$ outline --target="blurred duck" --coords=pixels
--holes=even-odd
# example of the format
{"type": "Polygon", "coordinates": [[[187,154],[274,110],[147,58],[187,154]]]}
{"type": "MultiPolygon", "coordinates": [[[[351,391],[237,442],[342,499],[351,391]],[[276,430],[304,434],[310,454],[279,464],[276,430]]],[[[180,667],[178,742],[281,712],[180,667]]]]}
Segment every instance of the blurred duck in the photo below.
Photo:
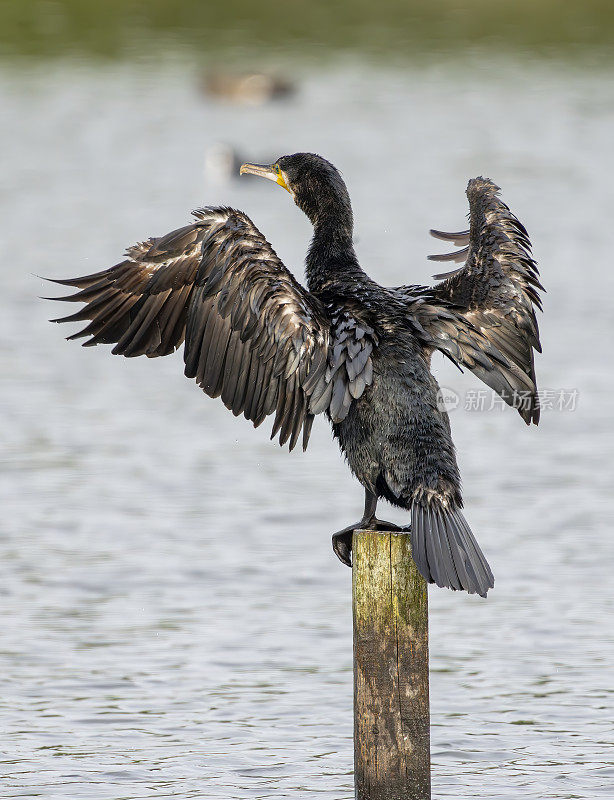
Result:
{"type": "Polygon", "coordinates": [[[240,176],[240,168],[245,159],[231,144],[223,142],[216,142],[209,145],[205,148],[204,168],[205,180],[214,184],[224,184],[234,180],[238,180],[240,176]]]}
{"type": "Polygon", "coordinates": [[[244,160],[240,157],[238,153],[229,143],[217,142],[206,147],[204,163],[205,180],[214,184],[224,184],[234,179],[239,177],[239,169],[244,160]]]}
{"type": "Polygon", "coordinates": [[[260,176],[284,188],[313,224],[314,233],[306,259],[307,289],[300,285],[246,214],[223,206],[195,210],[193,222],[160,238],[153,238],[127,249],[127,258],[113,267],[85,277],[56,281],[80,290],[62,299],[86,304],[79,312],[54,322],[89,320],[87,327],[67,338],[90,337],[83,345],[114,344],[112,353],[127,356],[166,356],[184,343],[185,372],[211,397],[220,397],[229,410],[259,425],[274,413],[273,434],[293,449],[300,435],[306,449],[314,416],[324,412],[354,475],[365,489],[363,518],[333,535],[333,550],[350,567],[353,530],[360,528],[402,530],[375,517],[380,497],[411,513],[412,554],[423,577],[440,586],[485,595],[495,582],[490,568],[463,515],[459,472],[448,417],[438,400],[438,385],[430,370],[431,354],[438,350],[457,364],[468,368],[519,412],[526,424],[539,422],[539,409],[533,353],[541,348],[534,306],[540,307],[538,274],[525,228],[498,196],[498,187],[483,177],[468,181],[470,229],[455,233],[433,232],[436,237],[460,245],[462,251],[437,258],[463,262],[433,287],[409,285],[386,289],[362,271],[352,244],[353,216],[348,190],[335,166],[316,154],[300,153],[281,157],[272,165],[243,164],[240,172],[260,176]]]}
{"type": "Polygon", "coordinates": [[[261,72],[246,72],[242,73],[220,72],[215,71],[205,75],[203,81],[203,90],[207,95],[239,104],[250,105],[259,105],[274,100],[286,99],[295,93],[296,87],[288,80],[274,75],[261,72]]]}

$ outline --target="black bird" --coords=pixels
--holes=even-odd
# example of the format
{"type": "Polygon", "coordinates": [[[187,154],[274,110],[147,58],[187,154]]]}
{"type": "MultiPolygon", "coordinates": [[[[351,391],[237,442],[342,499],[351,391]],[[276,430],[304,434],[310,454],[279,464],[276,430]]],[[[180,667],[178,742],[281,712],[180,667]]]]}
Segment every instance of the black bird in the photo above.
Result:
{"type": "Polygon", "coordinates": [[[466,366],[520,413],[527,424],[539,422],[539,408],[532,351],[541,349],[534,307],[541,307],[538,292],[541,288],[526,229],[498,197],[498,186],[481,177],[469,181],[470,229],[453,235],[431,230],[431,234],[465,248],[436,260],[464,260],[462,267],[440,276],[438,285],[382,288],[361,269],[352,244],[353,216],[348,191],[336,167],[316,154],[302,153],[284,156],[272,165],[243,164],[240,171],[268,178],[287,190],[315,228],[306,260],[307,289],[298,283],[244,212],[219,206],[193,211],[194,222],[159,238],[153,238],[129,248],[126,260],[106,270],[80,278],[56,281],[80,290],[62,299],[86,303],[79,312],[54,322],[91,321],[83,330],[67,338],[90,337],[83,346],[114,343],[113,354],[154,357],[167,355],[184,343],[185,372],[211,397],[221,397],[227,408],[259,425],[274,413],[273,435],[293,449],[301,433],[305,449],[315,414],[326,413],[351,470],[366,490],[363,518],[333,535],[333,550],[350,567],[352,532],[357,528],[402,530],[375,517],[379,497],[411,512],[412,554],[421,573],[430,583],[483,595],[494,585],[493,574],[463,515],[459,473],[447,414],[438,404],[438,385],[430,371],[431,354],[438,349],[458,365],[466,366]]]}

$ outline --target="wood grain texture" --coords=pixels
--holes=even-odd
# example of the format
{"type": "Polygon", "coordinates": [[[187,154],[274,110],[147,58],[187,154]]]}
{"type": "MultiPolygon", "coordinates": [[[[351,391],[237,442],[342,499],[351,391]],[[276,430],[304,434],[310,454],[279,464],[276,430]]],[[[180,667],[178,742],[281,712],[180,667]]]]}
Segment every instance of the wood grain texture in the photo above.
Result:
{"type": "Polygon", "coordinates": [[[355,783],[357,800],[430,800],[430,737],[428,659],[428,603],[426,582],[419,573],[411,556],[410,536],[384,532],[355,531],[353,539],[354,704],[355,783]]]}

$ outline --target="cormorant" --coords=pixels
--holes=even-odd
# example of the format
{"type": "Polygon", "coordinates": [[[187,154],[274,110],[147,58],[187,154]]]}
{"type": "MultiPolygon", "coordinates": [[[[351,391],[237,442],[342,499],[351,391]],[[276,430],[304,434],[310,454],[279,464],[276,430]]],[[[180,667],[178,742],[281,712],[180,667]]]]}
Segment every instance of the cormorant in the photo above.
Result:
{"type": "Polygon", "coordinates": [[[498,196],[499,188],[482,176],[468,181],[470,228],[458,233],[430,232],[464,249],[435,259],[465,261],[459,268],[438,276],[437,286],[381,287],[361,269],[353,245],[353,216],[349,195],[339,172],[330,162],[315,154],[301,153],[281,157],[272,165],[243,164],[240,171],[268,178],[287,190],[315,228],[306,259],[307,290],[297,281],[245,213],[226,207],[207,207],[193,212],[194,222],[162,237],[149,239],[128,249],[125,260],[106,270],[79,278],[56,281],[80,290],[62,299],[86,303],[82,310],[54,322],[91,321],[83,330],[67,338],[90,337],[83,346],[114,343],[113,354],[155,357],[170,354],[184,342],[185,371],[211,398],[220,396],[227,408],[258,425],[275,413],[272,436],[293,449],[300,435],[306,449],[314,416],[325,412],[351,469],[366,491],[363,518],[333,535],[333,549],[342,562],[351,567],[352,532],[356,528],[410,530],[413,557],[423,577],[440,586],[485,595],[494,584],[493,574],[462,513],[460,481],[447,413],[438,404],[438,385],[429,368],[435,349],[473,372],[518,411],[527,424],[540,420],[533,354],[540,346],[534,306],[540,308],[538,272],[526,230],[498,196]],[[411,528],[400,529],[375,517],[379,497],[411,512],[411,528]]]}

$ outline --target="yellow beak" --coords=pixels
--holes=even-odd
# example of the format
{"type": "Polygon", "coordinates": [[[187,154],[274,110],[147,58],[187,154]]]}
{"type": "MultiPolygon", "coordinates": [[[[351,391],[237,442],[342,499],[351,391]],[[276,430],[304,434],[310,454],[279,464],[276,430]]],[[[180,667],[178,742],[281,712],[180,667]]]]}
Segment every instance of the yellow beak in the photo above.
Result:
{"type": "Polygon", "coordinates": [[[287,184],[284,173],[276,163],[271,165],[261,165],[249,163],[245,163],[240,168],[240,174],[253,174],[275,182],[294,196],[294,194],[287,184]]]}

